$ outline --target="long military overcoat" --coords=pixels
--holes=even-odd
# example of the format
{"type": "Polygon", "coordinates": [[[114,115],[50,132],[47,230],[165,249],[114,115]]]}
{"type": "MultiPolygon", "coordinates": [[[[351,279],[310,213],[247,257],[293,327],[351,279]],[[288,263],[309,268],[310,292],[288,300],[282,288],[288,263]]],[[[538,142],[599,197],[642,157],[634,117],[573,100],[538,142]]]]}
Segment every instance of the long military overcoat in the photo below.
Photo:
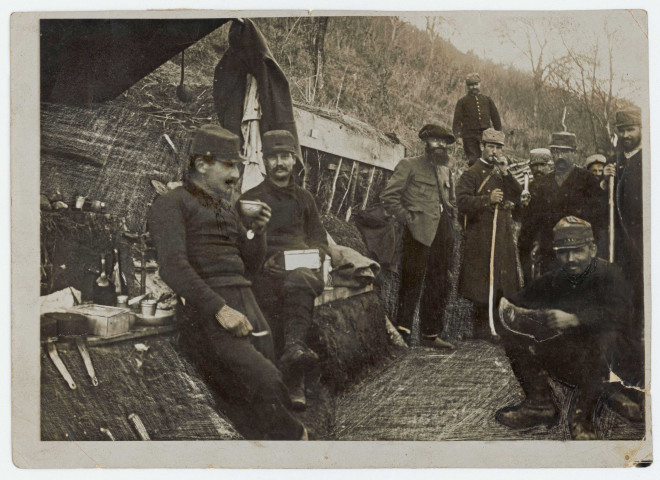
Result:
{"type": "MultiPolygon", "coordinates": [[[[480,159],[463,173],[457,184],[456,193],[460,221],[465,227],[465,238],[463,259],[459,282],[459,293],[467,299],[483,304],[488,302],[489,292],[490,257],[494,214],[495,209],[490,203],[490,193],[499,187],[504,193],[504,201],[518,205],[522,189],[519,183],[509,174],[503,175],[493,172],[493,168],[480,159]]],[[[511,210],[499,209],[496,232],[494,264],[494,286],[495,298],[501,295],[512,295],[519,287],[511,215],[511,210]]]]}

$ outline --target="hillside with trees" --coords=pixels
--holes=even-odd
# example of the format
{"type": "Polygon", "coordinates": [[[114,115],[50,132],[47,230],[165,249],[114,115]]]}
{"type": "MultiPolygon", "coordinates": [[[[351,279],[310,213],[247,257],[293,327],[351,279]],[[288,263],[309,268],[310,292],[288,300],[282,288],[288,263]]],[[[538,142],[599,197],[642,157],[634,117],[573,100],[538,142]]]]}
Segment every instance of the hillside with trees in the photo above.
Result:
{"type": "MultiPolygon", "coordinates": [[[[566,129],[577,134],[580,152],[585,156],[595,152],[609,153],[611,124],[615,110],[626,103],[612,94],[611,48],[618,32],[606,32],[606,42],[595,40],[579,52],[566,45],[566,55],[559,59],[544,58],[544,39],[534,23],[521,19],[516,28],[527,35],[527,42],[518,46],[530,59],[531,73],[523,72],[508,65],[496,64],[471,53],[462,53],[438,34],[439,17],[427,17],[425,31],[398,17],[356,17],[287,17],[254,19],[268,41],[272,52],[288,77],[294,102],[336,111],[372,125],[384,133],[396,135],[410,152],[419,151],[417,132],[424,123],[435,122],[450,126],[456,101],[465,94],[464,77],[471,72],[479,72],[482,79],[482,91],[494,99],[502,117],[509,153],[523,159],[531,148],[547,146],[551,131],[566,129]],[[610,79],[604,81],[596,77],[596,69],[601,67],[598,51],[610,51],[610,79]]],[[[214,68],[226,49],[229,25],[225,25],[188,49],[185,58],[186,84],[192,88],[195,100],[189,104],[181,104],[174,93],[180,74],[180,55],[174,58],[126,92],[117,102],[139,99],[147,109],[166,114],[167,118],[187,118],[193,123],[202,118],[216,119],[212,108],[211,89],[214,68]]],[[[494,36],[494,41],[515,42],[507,33],[510,28],[494,36]]],[[[558,29],[569,29],[571,24],[551,25],[558,29]]],[[[454,153],[462,157],[462,149],[456,148],[454,153]]]]}

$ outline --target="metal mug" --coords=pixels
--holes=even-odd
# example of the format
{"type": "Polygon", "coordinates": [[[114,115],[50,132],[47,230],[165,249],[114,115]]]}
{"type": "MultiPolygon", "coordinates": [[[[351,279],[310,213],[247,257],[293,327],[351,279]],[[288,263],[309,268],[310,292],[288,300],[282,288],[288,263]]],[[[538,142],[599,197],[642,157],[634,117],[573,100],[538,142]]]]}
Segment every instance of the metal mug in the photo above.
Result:
{"type": "Polygon", "coordinates": [[[157,301],[155,300],[143,300],[140,305],[141,307],[141,312],[143,316],[148,317],[154,317],[156,312],[157,301]]]}

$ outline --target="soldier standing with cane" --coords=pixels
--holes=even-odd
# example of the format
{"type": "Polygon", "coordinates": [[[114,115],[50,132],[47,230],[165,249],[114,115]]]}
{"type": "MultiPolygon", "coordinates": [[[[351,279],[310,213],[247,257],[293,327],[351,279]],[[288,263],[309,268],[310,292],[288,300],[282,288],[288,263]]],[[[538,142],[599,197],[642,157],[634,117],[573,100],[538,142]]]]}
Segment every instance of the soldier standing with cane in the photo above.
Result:
{"type": "Polygon", "coordinates": [[[504,133],[493,129],[488,129],[483,132],[482,145],[483,152],[481,158],[462,174],[457,184],[456,193],[460,218],[465,218],[465,242],[464,259],[460,274],[459,285],[459,293],[476,305],[474,334],[475,338],[492,340],[495,334],[492,322],[492,307],[502,295],[512,294],[518,287],[515,246],[512,233],[511,211],[520,201],[522,190],[521,186],[509,172],[506,160],[502,154],[505,137],[504,133]]]}

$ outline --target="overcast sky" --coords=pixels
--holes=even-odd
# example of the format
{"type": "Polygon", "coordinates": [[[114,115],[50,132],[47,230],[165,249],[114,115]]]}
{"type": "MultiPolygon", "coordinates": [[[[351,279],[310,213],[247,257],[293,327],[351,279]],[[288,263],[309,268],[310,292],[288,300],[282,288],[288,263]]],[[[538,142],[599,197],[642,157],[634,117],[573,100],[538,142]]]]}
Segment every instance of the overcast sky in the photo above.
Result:
{"type": "MultiPolygon", "coordinates": [[[[613,63],[615,72],[614,90],[617,95],[630,99],[641,106],[648,101],[648,40],[647,17],[644,11],[614,10],[564,12],[514,12],[468,11],[438,12],[445,21],[440,28],[441,36],[456,46],[460,51],[467,52],[471,50],[477,55],[505,65],[512,65],[524,71],[531,71],[529,60],[522,52],[509,43],[501,41],[498,29],[508,28],[513,36],[520,38],[521,31],[516,27],[514,19],[520,17],[535,18],[541,32],[556,19],[570,20],[570,28],[564,34],[565,41],[576,49],[585,49],[597,38],[600,42],[602,55],[606,53],[607,39],[605,33],[605,24],[610,31],[617,30],[621,40],[615,43],[613,63]]],[[[559,58],[567,53],[558,32],[547,33],[548,44],[545,50],[546,58],[559,58]]],[[[427,26],[424,14],[415,14],[402,17],[423,29],[427,26]]],[[[605,57],[601,57],[602,67],[609,68],[605,57]]],[[[603,69],[600,74],[607,75],[603,69]]]]}

